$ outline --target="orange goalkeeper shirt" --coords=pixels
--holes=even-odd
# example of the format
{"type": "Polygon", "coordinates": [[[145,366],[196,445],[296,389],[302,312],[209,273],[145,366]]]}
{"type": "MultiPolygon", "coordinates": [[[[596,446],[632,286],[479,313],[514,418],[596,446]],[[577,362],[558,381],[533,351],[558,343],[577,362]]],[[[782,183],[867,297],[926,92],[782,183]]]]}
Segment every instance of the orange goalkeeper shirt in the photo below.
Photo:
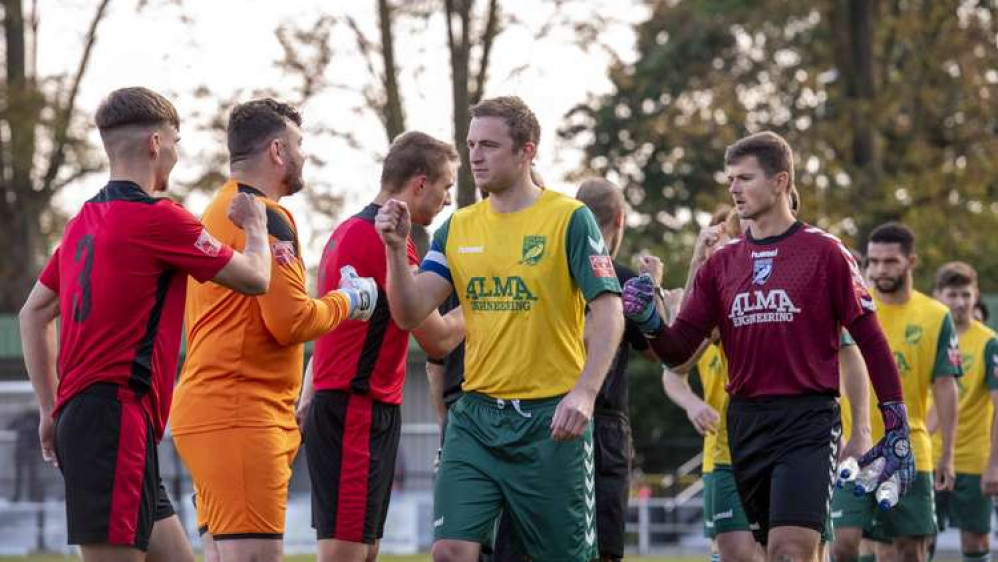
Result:
{"type": "Polygon", "coordinates": [[[171,410],[170,427],[174,434],[194,433],[236,427],[267,427],[296,428],[294,409],[302,383],[304,342],[315,339],[337,326],[348,314],[348,298],[334,291],[318,299],[309,298],[305,286],[305,271],[300,253],[295,224],[289,212],[254,188],[230,180],[219,191],[205,212],[202,221],[213,236],[237,250],[244,249],[245,235],[227,217],[228,205],[237,192],[253,193],[266,204],[268,229],[273,261],[270,287],[266,294],[254,297],[241,294],[216,284],[189,281],[185,317],[188,352],[171,410]]]}

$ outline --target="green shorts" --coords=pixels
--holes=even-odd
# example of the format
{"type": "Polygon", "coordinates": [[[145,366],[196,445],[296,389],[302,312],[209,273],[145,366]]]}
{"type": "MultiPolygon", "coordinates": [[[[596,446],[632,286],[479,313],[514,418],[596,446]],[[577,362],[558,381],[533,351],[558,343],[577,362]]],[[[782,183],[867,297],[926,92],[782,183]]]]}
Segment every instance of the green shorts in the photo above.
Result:
{"type": "Polygon", "coordinates": [[[922,536],[935,535],[937,531],[934,506],[933,482],[930,472],[918,472],[908,492],[895,507],[885,512],[878,510],[874,494],[855,496],[853,483],[846,484],[842,489],[836,489],[833,495],[831,512],[834,528],[863,528],[865,537],[880,542],[889,542],[895,537],[922,536]]]}
{"type": "Polygon", "coordinates": [[[991,531],[991,515],[994,505],[992,498],[981,493],[981,475],[973,474],[957,474],[953,491],[949,492],[936,492],[936,511],[940,529],[945,529],[948,525],[970,533],[988,535],[991,531]]]}
{"type": "Polygon", "coordinates": [[[587,562],[596,556],[594,457],[591,423],[580,438],[572,441],[554,442],[550,436],[550,424],[560,397],[541,400],[500,400],[477,394],[466,394],[450,408],[439,470],[434,488],[434,540],[451,539],[488,544],[500,511],[505,509],[511,516],[513,531],[533,560],[587,562]]]}
{"type": "Polygon", "coordinates": [[[714,471],[704,476],[704,515],[705,537],[714,538],[720,534],[738,531],[750,532],[749,522],[742,506],[733,474],[730,465],[716,465],[714,471]]]}

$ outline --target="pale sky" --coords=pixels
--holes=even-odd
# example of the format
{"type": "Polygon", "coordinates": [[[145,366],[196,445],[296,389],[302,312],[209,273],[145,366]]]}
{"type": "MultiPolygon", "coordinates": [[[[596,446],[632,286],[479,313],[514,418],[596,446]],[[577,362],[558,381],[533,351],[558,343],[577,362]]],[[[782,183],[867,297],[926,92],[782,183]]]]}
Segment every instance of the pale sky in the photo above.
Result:
{"type": "MultiPolygon", "coordinates": [[[[90,116],[105,93],[119,87],[141,85],[165,93],[171,93],[181,115],[182,154],[173,174],[174,180],[191,179],[198,171],[197,155],[216,140],[195,130],[190,115],[213,110],[205,100],[194,99],[194,88],[208,85],[215,98],[228,98],[237,93],[267,88],[290,92],[295,82],[274,65],[282,53],[273,31],[283,22],[313,22],[322,12],[352,15],[373,41],[377,39],[375,1],[290,0],[185,0],[181,7],[163,6],[165,0],[152,0],[153,7],[137,14],[135,0],[113,0],[103,23],[79,97],[78,108],[90,116]]],[[[521,96],[536,113],[543,129],[538,168],[553,189],[574,194],[575,186],[564,181],[564,176],[579,166],[581,153],[556,139],[565,112],[591,95],[608,92],[611,86],[606,73],[610,58],[597,48],[586,53],[574,45],[570,29],[555,30],[547,38],[534,42],[531,31],[520,25],[499,36],[495,44],[486,96],[513,94],[521,96]]],[[[323,242],[336,223],[357,210],[376,194],[381,156],[388,149],[382,126],[372,113],[352,110],[361,104],[358,94],[334,88],[302,108],[305,122],[304,150],[318,154],[330,164],[321,168],[305,166],[306,184],[320,184],[345,196],[344,215],[331,222],[309,213],[303,196],[292,196],[281,201],[295,216],[303,243],[316,234],[317,243],[305,248],[305,264],[315,265],[323,242]],[[360,152],[340,142],[308,134],[308,126],[321,123],[351,130],[365,146],[360,152]]],[[[397,28],[396,44],[409,129],[417,129],[446,140],[452,140],[450,80],[443,18],[435,17],[423,29],[397,28]]],[[[82,39],[98,0],[39,0],[39,74],[47,75],[74,69],[81,51],[82,39]]],[[[334,57],[327,78],[329,82],[361,86],[370,79],[356,50],[354,37],[346,32],[333,33],[334,57]]],[[[641,21],[647,14],[642,6],[620,0],[591,0],[570,6],[577,16],[597,11],[627,23],[641,21]]],[[[73,212],[105,183],[106,175],[98,174],[68,187],[55,203],[73,212]]],[[[552,13],[550,5],[538,0],[503,0],[504,9],[535,27],[552,13]]],[[[600,37],[627,61],[633,56],[633,33],[628,25],[616,25],[600,37]]],[[[194,196],[186,204],[197,215],[207,203],[207,197],[194,196]]],[[[452,211],[447,208],[438,219],[437,224],[452,211]]]]}

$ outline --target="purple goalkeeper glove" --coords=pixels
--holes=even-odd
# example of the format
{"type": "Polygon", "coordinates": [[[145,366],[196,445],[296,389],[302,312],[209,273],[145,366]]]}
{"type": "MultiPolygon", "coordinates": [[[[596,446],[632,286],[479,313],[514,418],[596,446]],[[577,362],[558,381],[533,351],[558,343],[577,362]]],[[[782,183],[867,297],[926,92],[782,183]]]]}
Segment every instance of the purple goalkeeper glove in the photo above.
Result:
{"type": "Polygon", "coordinates": [[[858,460],[860,467],[865,467],[879,457],[883,457],[885,461],[885,466],[878,479],[877,484],[883,483],[897,472],[899,484],[899,490],[901,497],[906,493],[914,479],[916,470],[914,456],[911,449],[910,434],[905,404],[901,402],[887,402],[879,405],[885,425],[885,436],[869,451],[858,460]]]}
{"type": "Polygon", "coordinates": [[[623,290],[623,308],[626,317],[638,324],[642,332],[646,334],[656,334],[662,326],[662,321],[655,307],[654,297],[656,285],[648,274],[643,274],[637,277],[628,280],[625,284],[623,290]]]}

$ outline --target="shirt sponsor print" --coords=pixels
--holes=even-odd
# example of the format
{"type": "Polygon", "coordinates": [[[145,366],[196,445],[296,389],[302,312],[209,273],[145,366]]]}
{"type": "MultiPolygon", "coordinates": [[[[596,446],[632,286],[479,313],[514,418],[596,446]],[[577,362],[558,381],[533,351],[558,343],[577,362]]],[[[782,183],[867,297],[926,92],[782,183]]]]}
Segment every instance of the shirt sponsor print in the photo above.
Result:
{"type": "Polygon", "coordinates": [[[734,326],[739,327],[756,324],[793,322],[795,315],[801,312],[800,308],[795,305],[787,293],[781,289],[774,289],[769,291],[760,290],[740,293],[733,299],[729,316],[734,326]]]}
{"type": "Polygon", "coordinates": [[[215,257],[220,254],[222,246],[220,242],[205,229],[203,229],[195,243],[195,248],[205,254],[211,257],[215,257]]]}

